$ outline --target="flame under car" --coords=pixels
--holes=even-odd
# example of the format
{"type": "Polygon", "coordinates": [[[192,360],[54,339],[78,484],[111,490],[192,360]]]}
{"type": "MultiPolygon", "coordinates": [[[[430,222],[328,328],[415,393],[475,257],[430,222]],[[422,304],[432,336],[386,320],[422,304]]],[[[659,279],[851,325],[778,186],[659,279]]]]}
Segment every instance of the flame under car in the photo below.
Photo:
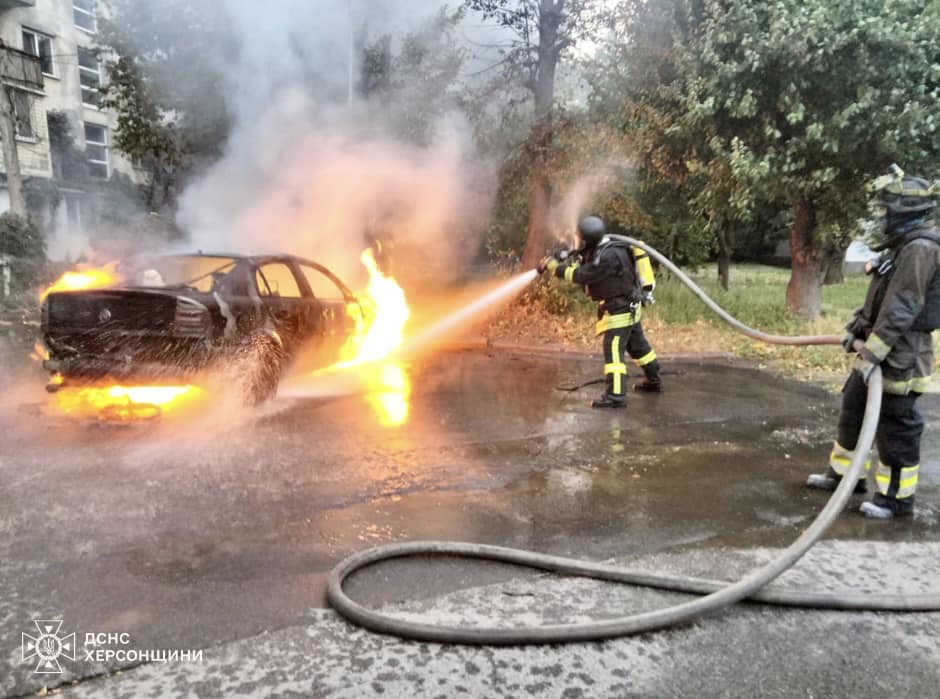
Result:
{"type": "Polygon", "coordinates": [[[274,397],[281,374],[301,347],[316,346],[325,363],[333,360],[355,323],[346,310],[358,303],[349,288],[326,268],[316,262],[289,255],[259,255],[199,254],[162,256],[151,260],[128,275],[118,287],[49,292],[42,301],[41,332],[48,354],[43,367],[59,379],[49,384],[50,391],[66,384],[105,380],[165,382],[204,372],[229,371],[243,384],[245,395],[253,404],[274,397]]]}

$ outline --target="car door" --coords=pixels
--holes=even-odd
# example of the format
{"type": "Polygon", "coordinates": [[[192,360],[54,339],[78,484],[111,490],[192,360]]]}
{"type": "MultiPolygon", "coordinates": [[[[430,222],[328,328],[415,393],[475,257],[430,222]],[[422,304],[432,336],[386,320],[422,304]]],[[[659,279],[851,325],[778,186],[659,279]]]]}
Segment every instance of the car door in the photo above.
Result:
{"type": "Polygon", "coordinates": [[[343,341],[354,328],[354,322],[347,312],[347,305],[356,302],[350,291],[331,273],[321,266],[308,262],[299,262],[298,266],[311,292],[319,303],[324,335],[329,343],[340,345],[343,341]]]}
{"type": "Polygon", "coordinates": [[[320,330],[320,316],[319,309],[309,296],[304,295],[304,288],[288,261],[272,260],[258,265],[255,276],[259,295],[274,321],[275,327],[284,342],[285,348],[290,354],[299,343],[320,330]]]}

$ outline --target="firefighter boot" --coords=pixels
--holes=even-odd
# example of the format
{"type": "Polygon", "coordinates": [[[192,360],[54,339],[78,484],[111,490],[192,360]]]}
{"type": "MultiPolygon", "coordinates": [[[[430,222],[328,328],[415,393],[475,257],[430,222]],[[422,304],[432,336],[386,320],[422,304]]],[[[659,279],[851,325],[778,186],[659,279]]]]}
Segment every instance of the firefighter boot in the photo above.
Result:
{"type": "Polygon", "coordinates": [[[591,408],[626,408],[626,401],[623,395],[616,395],[606,392],[597,399],[591,400],[591,408]]]}
{"type": "Polygon", "coordinates": [[[633,389],[639,392],[651,392],[656,393],[663,392],[663,387],[661,378],[659,372],[660,366],[658,360],[654,360],[642,367],[645,377],[641,382],[634,384],[633,389]]]}
{"type": "Polygon", "coordinates": [[[891,519],[896,517],[913,515],[913,496],[899,499],[876,493],[870,501],[861,504],[860,511],[865,517],[877,519],[891,519]]]}
{"type": "MultiPolygon", "coordinates": [[[[841,482],[842,476],[836,473],[831,467],[827,467],[826,472],[821,474],[812,474],[807,478],[806,485],[809,487],[829,491],[834,491],[841,482]]],[[[854,493],[867,493],[866,478],[862,477],[857,481],[854,489],[854,493]]]]}

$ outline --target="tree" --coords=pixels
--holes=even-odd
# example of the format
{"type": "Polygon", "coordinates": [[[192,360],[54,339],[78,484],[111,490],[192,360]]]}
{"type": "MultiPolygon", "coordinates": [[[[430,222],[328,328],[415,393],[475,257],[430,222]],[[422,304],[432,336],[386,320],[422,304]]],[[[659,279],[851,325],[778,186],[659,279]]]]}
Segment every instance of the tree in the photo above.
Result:
{"type": "Polygon", "coordinates": [[[462,111],[463,101],[459,73],[465,58],[465,51],[455,36],[455,30],[463,15],[463,8],[450,12],[445,8],[427,21],[396,37],[384,33],[367,42],[367,25],[360,30],[360,78],[357,86],[359,95],[383,115],[382,121],[396,137],[423,146],[431,142],[442,118],[449,112],[462,111]]]}
{"type": "Polygon", "coordinates": [[[669,120],[682,109],[677,90],[680,75],[676,62],[675,45],[687,41],[696,18],[685,3],[674,0],[649,0],[621,3],[610,16],[609,31],[593,59],[585,65],[585,77],[590,87],[588,111],[597,123],[623,133],[633,164],[632,171],[605,196],[606,202],[631,199],[642,214],[633,221],[624,220],[617,212],[624,205],[612,206],[602,201],[604,215],[620,226],[626,226],[675,260],[688,264],[698,264],[708,259],[718,247],[720,280],[727,289],[727,261],[723,260],[723,252],[731,247],[730,237],[697,199],[702,184],[687,169],[684,154],[695,146],[697,136],[671,129],[669,120]]]}
{"type": "Polygon", "coordinates": [[[465,6],[482,14],[484,20],[491,20],[501,27],[511,32],[514,38],[503,56],[504,74],[512,80],[521,80],[533,97],[533,112],[527,156],[528,164],[528,220],[526,240],[521,262],[523,268],[533,268],[546,249],[552,193],[549,163],[553,132],[553,108],[555,100],[555,78],[559,63],[567,50],[596,27],[600,15],[596,0],[465,0],[465,6]]]}
{"type": "Polygon", "coordinates": [[[231,117],[224,94],[225,86],[221,66],[232,59],[237,49],[231,28],[216,4],[208,0],[109,0],[110,13],[99,21],[98,43],[110,78],[101,105],[114,111],[118,117],[113,144],[148,170],[150,183],[146,193],[151,210],[172,205],[182,177],[197,166],[220,156],[229,133],[231,117]],[[219,62],[207,61],[207,49],[210,45],[219,62]]]}
{"type": "Polygon", "coordinates": [[[885,3],[874,0],[744,0],[740,2],[676,0],[667,4],[687,23],[686,40],[670,42],[670,66],[676,73],[649,91],[640,117],[653,159],[670,166],[675,182],[694,182],[693,204],[715,229],[752,220],[756,211],[787,206],[793,214],[789,237],[792,263],[786,301],[790,310],[812,319],[820,314],[821,288],[828,269],[840,256],[866,208],[865,183],[895,160],[911,172],[934,165],[940,142],[940,132],[933,112],[940,93],[940,56],[935,39],[940,28],[940,5],[909,0],[885,3]]]}

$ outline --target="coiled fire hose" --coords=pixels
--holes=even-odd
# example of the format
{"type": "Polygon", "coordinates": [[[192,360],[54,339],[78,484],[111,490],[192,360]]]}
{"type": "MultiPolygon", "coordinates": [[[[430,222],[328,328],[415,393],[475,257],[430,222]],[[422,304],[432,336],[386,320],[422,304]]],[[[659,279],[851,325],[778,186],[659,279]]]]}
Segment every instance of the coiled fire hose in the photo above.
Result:
{"type": "MultiPolygon", "coordinates": [[[[868,594],[849,592],[818,592],[762,588],[792,566],[822,537],[845,507],[860,476],[876,432],[882,396],[882,376],[879,368],[871,374],[863,424],[849,469],[821,512],[796,540],[776,557],[735,583],[687,577],[660,575],[604,564],[496,546],[464,542],[422,541],[390,544],[361,551],[340,562],[329,574],[328,599],[335,610],[349,621],[372,631],[420,641],[480,645],[540,644],[600,640],[630,635],[685,623],[745,599],[774,604],[827,609],[897,611],[940,611],[940,595],[868,594]],[[344,581],[358,570],[386,560],[429,556],[445,556],[481,559],[528,567],[556,573],[700,595],[704,596],[666,608],[595,622],[514,628],[448,627],[409,621],[365,607],[349,597],[343,589],[344,581]]],[[[736,320],[714,302],[672,262],[650,246],[626,236],[610,237],[641,248],[676,276],[715,313],[745,335],[767,343],[793,345],[840,344],[838,336],[776,336],[757,331],[736,320]]]]}

